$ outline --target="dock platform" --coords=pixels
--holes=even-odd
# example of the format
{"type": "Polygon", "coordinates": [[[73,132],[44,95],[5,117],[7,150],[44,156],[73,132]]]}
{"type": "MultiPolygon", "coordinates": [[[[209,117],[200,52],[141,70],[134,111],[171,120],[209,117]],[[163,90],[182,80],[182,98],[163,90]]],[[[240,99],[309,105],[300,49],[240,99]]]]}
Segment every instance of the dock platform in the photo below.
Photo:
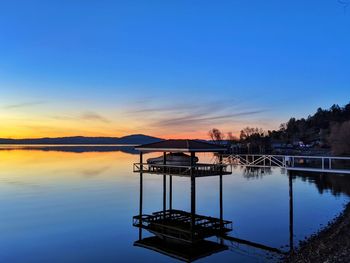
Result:
{"type": "Polygon", "coordinates": [[[324,156],[295,156],[279,155],[237,154],[232,155],[225,156],[225,161],[230,164],[234,166],[249,167],[254,168],[267,168],[278,167],[290,171],[312,172],[325,173],[350,174],[350,157],[324,156]]]}
{"type": "Polygon", "coordinates": [[[192,166],[190,165],[171,165],[140,163],[134,163],[133,168],[133,172],[137,173],[160,174],[190,177],[192,174],[196,177],[214,176],[230,174],[233,173],[229,170],[229,166],[224,164],[208,164],[198,163],[192,166]]]}
{"type": "Polygon", "coordinates": [[[140,227],[149,231],[165,239],[175,239],[179,241],[190,243],[194,243],[212,236],[217,236],[232,231],[232,221],[222,220],[212,217],[195,214],[196,215],[180,210],[168,210],[151,213],[151,215],[133,216],[133,225],[136,227],[140,227]]]}

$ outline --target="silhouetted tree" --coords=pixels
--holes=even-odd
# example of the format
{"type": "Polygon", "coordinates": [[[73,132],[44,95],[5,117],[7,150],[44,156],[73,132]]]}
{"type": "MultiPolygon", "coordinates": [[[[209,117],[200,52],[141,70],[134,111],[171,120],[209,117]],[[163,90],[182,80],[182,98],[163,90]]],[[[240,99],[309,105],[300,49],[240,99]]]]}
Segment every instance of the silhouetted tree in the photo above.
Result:
{"type": "Polygon", "coordinates": [[[271,148],[269,146],[269,139],[267,135],[262,128],[255,128],[247,127],[240,131],[240,141],[244,143],[247,147],[248,154],[249,153],[265,153],[267,148],[271,148]]]}
{"type": "Polygon", "coordinates": [[[238,142],[239,140],[237,136],[236,138],[236,136],[231,133],[233,132],[228,132],[226,138],[227,136],[227,140],[233,143],[234,142],[238,142]]]}
{"type": "Polygon", "coordinates": [[[309,115],[306,119],[304,118],[298,119],[294,118],[290,118],[288,122],[281,124],[279,130],[275,131],[269,131],[268,135],[271,139],[283,141],[287,143],[291,143],[297,140],[301,140],[305,143],[317,144],[321,146],[327,146],[327,142],[326,138],[330,136],[331,125],[335,123],[341,123],[350,120],[350,103],[342,107],[336,104],[332,105],[328,110],[326,109],[318,108],[314,115],[309,115]]]}
{"type": "Polygon", "coordinates": [[[245,140],[251,137],[260,137],[264,136],[264,132],[263,129],[259,128],[255,128],[247,127],[242,130],[241,129],[240,136],[240,140],[245,140]]]}
{"type": "MultiPolygon", "coordinates": [[[[240,131],[239,140],[242,149],[246,147],[250,153],[260,152],[260,153],[271,150],[271,142],[277,141],[276,142],[284,144],[291,144],[297,141],[302,141],[306,144],[327,148],[331,147],[333,152],[336,154],[350,154],[349,148],[350,127],[348,123],[350,120],[350,103],[349,103],[342,107],[336,104],[332,105],[329,109],[318,108],[314,115],[310,115],[306,118],[297,119],[293,117],[286,122],[281,124],[278,130],[273,130],[266,133],[260,128],[246,127],[240,131]]],[[[221,141],[225,139],[224,134],[219,130],[215,128],[209,131],[210,138],[214,141],[221,141]]],[[[234,141],[237,139],[229,132],[225,138],[230,141],[234,141]]]]}
{"type": "Polygon", "coordinates": [[[329,138],[329,142],[331,146],[332,152],[333,154],[340,155],[350,155],[350,121],[346,121],[342,123],[336,123],[331,126],[331,130],[329,138]]]}
{"type": "Polygon", "coordinates": [[[214,128],[208,132],[208,134],[213,141],[216,142],[220,142],[224,139],[224,135],[219,129],[215,128],[214,128]]]}

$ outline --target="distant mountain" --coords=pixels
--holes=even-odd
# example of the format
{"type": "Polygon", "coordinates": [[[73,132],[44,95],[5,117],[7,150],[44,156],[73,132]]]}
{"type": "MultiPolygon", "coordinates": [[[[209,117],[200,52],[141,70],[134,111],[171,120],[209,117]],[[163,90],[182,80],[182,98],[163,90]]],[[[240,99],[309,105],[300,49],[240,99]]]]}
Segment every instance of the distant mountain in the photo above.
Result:
{"type": "Polygon", "coordinates": [[[78,153],[93,152],[121,152],[129,154],[139,154],[139,151],[134,148],[136,147],[129,147],[131,146],[126,144],[124,145],[97,145],[99,146],[91,145],[64,145],[60,144],[52,145],[37,144],[33,145],[27,145],[21,144],[23,145],[16,145],[16,147],[12,147],[11,145],[6,146],[4,145],[0,147],[0,151],[22,150],[50,151],[78,153]]]}
{"type": "Polygon", "coordinates": [[[122,137],[86,137],[82,136],[66,137],[49,138],[23,139],[8,139],[0,138],[0,144],[52,144],[56,145],[65,144],[125,144],[123,145],[130,144],[145,144],[149,143],[158,142],[162,140],[162,139],[154,137],[141,134],[133,134],[135,135],[130,135],[122,137]]]}

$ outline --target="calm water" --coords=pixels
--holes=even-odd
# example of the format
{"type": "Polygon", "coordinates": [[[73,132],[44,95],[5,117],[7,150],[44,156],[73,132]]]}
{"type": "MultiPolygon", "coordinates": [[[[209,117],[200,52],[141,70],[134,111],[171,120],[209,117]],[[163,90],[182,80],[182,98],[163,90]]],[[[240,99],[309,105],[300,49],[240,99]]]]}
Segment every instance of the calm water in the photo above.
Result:
{"type": "MultiPolygon", "coordinates": [[[[178,262],[172,258],[148,249],[132,246],[138,238],[138,229],[132,226],[132,217],[139,212],[139,175],[132,173],[132,164],[138,161],[138,155],[132,154],[132,150],[116,149],[106,152],[82,151],[81,147],[68,152],[61,148],[54,151],[31,149],[0,150],[0,262],[178,262]]],[[[223,183],[224,219],[233,221],[233,230],[229,235],[269,246],[288,250],[289,238],[289,178],[278,169],[265,173],[248,173],[241,169],[235,169],[232,175],[224,176],[223,183]]],[[[350,196],[350,181],[347,177],[311,175],[297,175],[293,177],[294,213],[294,244],[317,230],[340,212],[350,196]]],[[[242,244],[225,242],[229,249],[198,260],[198,262],[267,262],[276,260],[260,250],[242,244]]],[[[219,177],[197,178],[197,214],[219,217],[219,177]]],[[[151,213],[162,209],[162,177],[158,175],[144,175],[144,193],[143,208],[145,213],[151,213]]],[[[173,208],[190,211],[190,183],[188,178],[173,177],[173,208]]],[[[212,160],[212,155],[201,155],[201,160],[212,160]]]]}

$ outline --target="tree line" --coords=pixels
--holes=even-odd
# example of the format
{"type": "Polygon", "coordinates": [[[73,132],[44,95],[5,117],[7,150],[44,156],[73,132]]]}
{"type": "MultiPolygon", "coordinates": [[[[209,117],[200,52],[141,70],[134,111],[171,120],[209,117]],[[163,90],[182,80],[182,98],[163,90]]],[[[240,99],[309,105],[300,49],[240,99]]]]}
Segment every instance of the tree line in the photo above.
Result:
{"type": "Polygon", "coordinates": [[[301,144],[307,146],[307,148],[316,148],[331,152],[335,155],[350,155],[350,102],[342,107],[336,104],[332,105],[329,109],[318,108],[315,114],[310,115],[306,118],[297,119],[293,117],[286,122],[281,124],[278,130],[271,130],[265,131],[261,128],[247,127],[240,131],[239,137],[234,136],[231,131],[226,134],[218,129],[214,128],[209,131],[209,136],[213,141],[218,142],[224,141],[232,145],[238,145],[242,148],[242,145],[252,152],[266,153],[272,150],[274,144],[287,145],[292,145],[301,144]]]}

